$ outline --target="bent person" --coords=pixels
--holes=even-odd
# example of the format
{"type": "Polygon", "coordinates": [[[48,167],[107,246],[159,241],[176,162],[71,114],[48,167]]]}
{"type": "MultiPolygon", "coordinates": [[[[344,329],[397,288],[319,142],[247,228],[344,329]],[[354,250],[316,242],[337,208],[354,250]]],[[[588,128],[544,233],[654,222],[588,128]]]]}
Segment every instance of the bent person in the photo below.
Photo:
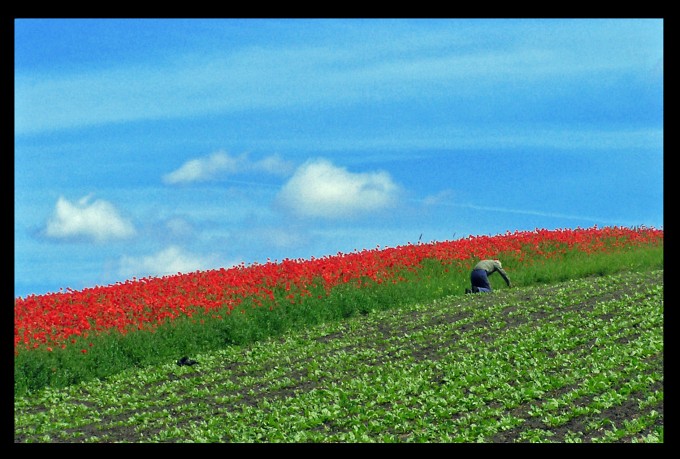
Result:
{"type": "Polygon", "coordinates": [[[512,287],[508,274],[503,270],[501,262],[498,260],[482,260],[476,264],[472,271],[470,277],[472,289],[466,289],[466,293],[492,292],[492,288],[487,277],[497,271],[505,281],[508,287],[512,287]]]}

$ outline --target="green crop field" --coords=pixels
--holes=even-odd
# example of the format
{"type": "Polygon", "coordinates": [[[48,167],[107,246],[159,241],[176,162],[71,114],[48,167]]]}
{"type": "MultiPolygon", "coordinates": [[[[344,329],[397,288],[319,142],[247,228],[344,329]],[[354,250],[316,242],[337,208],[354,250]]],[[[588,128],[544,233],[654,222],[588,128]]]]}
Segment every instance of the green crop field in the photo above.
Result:
{"type": "Polygon", "coordinates": [[[15,396],[15,443],[56,442],[98,443],[103,442],[354,442],[619,443],[659,443],[664,441],[663,353],[664,345],[664,269],[643,269],[519,287],[477,295],[451,294],[435,300],[365,313],[314,325],[250,343],[188,356],[198,364],[179,366],[175,359],[143,368],[131,368],[111,376],[15,396]]]}

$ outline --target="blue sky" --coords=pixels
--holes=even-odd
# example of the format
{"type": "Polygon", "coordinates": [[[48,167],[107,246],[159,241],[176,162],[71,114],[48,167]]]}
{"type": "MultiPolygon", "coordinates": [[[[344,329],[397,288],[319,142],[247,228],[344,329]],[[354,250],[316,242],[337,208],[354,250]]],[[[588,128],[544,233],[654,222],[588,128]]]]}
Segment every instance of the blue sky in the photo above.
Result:
{"type": "Polygon", "coordinates": [[[663,19],[15,19],[14,203],[15,297],[110,284],[131,279],[294,258],[309,258],[368,249],[521,230],[644,225],[663,229],[663,19]]]}

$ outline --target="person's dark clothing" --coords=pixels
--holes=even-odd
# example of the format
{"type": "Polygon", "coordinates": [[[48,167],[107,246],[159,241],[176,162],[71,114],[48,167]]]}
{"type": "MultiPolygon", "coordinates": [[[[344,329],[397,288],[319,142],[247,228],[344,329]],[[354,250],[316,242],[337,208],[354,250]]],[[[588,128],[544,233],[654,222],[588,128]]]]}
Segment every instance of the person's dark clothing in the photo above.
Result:
{"type": "Polygon", "coordinates": [[[488,278],[486,270],[480,269],[476,269],[471,272],[470,280],[471,278],[472,291],[476,293],[477,292],[488,292],[492,291],[488,278]]]}
{"type": "Polygon", "coordinates": [[[472,288],[472,293],[483,292],[491,292],[492,288],[488,279],[488,275],[498,272],[505,281],[509,288],[511,286],[511,282],[506,272],[503,270],[501,262],[497,260],[482,260],[473,268],[470,277],[472,288]]]}

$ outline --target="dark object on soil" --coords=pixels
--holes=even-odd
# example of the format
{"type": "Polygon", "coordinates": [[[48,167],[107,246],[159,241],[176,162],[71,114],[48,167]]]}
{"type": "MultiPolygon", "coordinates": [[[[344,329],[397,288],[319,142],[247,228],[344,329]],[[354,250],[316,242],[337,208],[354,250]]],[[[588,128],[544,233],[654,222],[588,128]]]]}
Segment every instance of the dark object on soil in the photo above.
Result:
{"type": "Polygon", "coordinates": [[[197,364],[198,364],[198,362],[189,358],[185,356],[183,357],[177,361],[177,365],[180,366],[184,366],[186,365],[191,366],[197,364]]]}

